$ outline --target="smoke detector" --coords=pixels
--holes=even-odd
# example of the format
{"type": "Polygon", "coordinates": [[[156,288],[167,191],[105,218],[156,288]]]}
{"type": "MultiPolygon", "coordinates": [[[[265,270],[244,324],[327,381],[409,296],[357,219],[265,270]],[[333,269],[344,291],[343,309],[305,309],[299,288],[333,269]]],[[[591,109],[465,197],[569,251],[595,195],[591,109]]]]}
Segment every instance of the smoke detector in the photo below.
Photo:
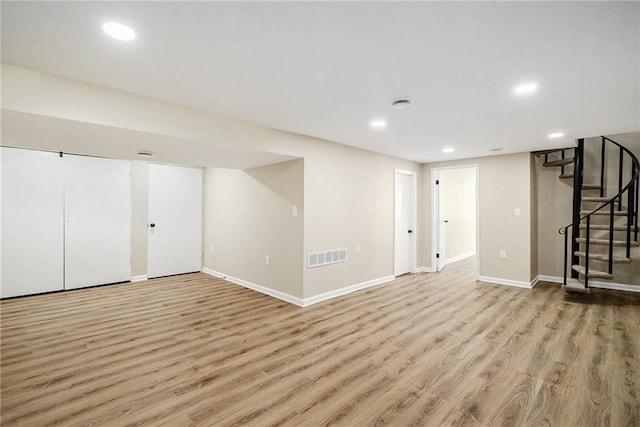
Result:
{"type": "Polygon", "coordinates": [[[412,101],[408,98],[403,98],[405,97],[401,98],[398,98],[393,100],[391,103],[392,108],[400,110],[408,109],[412,101]]]}

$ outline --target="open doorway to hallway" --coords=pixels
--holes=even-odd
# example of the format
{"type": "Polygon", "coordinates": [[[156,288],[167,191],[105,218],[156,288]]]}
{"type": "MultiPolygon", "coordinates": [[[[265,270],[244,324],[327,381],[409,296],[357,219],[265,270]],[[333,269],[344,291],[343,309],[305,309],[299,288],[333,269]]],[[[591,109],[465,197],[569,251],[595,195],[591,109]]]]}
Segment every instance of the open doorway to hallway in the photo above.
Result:
{"type": "Polygon", "coordinates": [[[432,192],[433,196],[432,211],[432,265],[435,271],[440,271],[448,264],[465,259],[469,259],[475,262],[477,271],[478,259],[478,220],[479,216],[478,201],[478,188],[479,168],[478,164],[438,168],[432,169],[432,192]]]}

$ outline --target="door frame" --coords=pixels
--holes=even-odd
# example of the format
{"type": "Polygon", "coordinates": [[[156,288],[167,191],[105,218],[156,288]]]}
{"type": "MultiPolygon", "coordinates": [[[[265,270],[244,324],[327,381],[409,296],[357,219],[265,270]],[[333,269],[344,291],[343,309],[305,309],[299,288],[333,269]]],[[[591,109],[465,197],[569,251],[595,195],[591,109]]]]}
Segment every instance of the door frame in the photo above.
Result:
{"type": "Polygon", "coordinates": [[[398,175],[409,176],[411,184],[410,197],[412,206],[411,210],[411,214],[413,218],[413,230],[410,248],[409,259],[409,273],[416,273],[417,269],[417,237],[418,231],[417,222],[417,173],[412,171],[395,168],[394,171],[394,188],[393,211],[394,220],[393,225],[393,245],[394,249],[393,258],[393,273],[394,277],[398,277],[396,275],[396,224],[398,220],[395,207],[396,205],[396,183],[398,175]]]}
{"type": "Polygon", "coordinates": [[[479,213],[480,199],[480,180],[479,171],[480,167],[478,163],[464,164],[432,168],[430,184],[431,188],[431,217],[432,221],[431,226],[432,231],[431,236],[431,263],[433,272],[438,272],[438,259],[436,255],[438,251],[439,243],[440,231],[439,227],[440,223],[439,212],[439,189],[436,184],[436,180],[439,179],[439,172],[445,170],[464,169],[471,168],[475,169],[476,213],[475,217],[476,225],[476,279],[480,276],[480,217],[479,213]]]}

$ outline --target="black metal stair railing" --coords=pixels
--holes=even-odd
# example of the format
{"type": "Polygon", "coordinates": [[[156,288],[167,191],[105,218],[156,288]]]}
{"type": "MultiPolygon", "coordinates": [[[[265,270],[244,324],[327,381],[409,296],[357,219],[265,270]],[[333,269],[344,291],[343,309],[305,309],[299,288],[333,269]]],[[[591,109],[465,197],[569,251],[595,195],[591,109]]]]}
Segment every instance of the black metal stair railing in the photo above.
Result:
{"type": "Polygon", "coordinates": [[[634,243],[638,241],[638,225],[640,190],[640,164],[636,156],[624,146],[602,135],[601,139],[600,174],[600,197],[605,197],[606,154],[608,146],[618,150],[617,193],[599,206],[585,215],[581,211],[584,171],[584,140],[580,139],[575,150],[573,202],[573,216],[572,223],[559,229],[559,233],[564,235],[564,272],[563,285],[567,286],[568,270],[573,278],[578,279],[580,275],[584,275],[584,286],[588,287],[589,282],[592,217],[597,214],[601,215],[607,207],[608,211],[609,229],[608,248],[608,274],[612,275],[614,262],[613,249],[614,245],[619,245],[620,241],[614,241],[614,232],[622,229],[614,226],[615,216],[626,216],[627,221],[624,227],[625,237],[624,244],[626,251],[626,258],[630,258],[632,242],[632,235],[634,243]],[[579,265],[579,249],[580,241],[584,241],[585,245],[584,258],[584,269],[580,272],[574,270],[572,265],[579,265]],[[624,170],[625,158],[631,161],[630,180],[624,185],[624,170]],[[571,265],[568,264],[568,246],[569,229],[571,229],[572,242],[571,249],[571,265]],[[581,227],[586,230],[585,239],[579,240],[581,227]],[[623,201],[627,201],[626,212],[623,212],[623,201]]]}

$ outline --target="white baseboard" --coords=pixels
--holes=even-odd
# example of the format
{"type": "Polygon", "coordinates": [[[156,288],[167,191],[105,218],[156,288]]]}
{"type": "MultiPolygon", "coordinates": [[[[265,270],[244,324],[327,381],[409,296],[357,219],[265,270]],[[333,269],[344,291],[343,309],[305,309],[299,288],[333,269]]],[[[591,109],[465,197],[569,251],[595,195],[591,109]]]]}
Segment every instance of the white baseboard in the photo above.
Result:
{"type": "Polygon", "coordinates": [[[132,282],[136,282],[147,281],[148,279],[148,275],[135,275],[137,276],[132,276],[130,281],[132,282]]]}
{"type": "MultiPolygon", "coordinates": [[[[617,290],[624,291],[640,293],[640,286],[626,284],[614,283],[597,281],[589,280],[589,287],[605,289],[612,290],[617,290]]],[[[563,283],[563,277],[555,276],[551,276],[539,275],[538,277],[539,281],[561,284],[563,283]]]]}
{"type": "Polygon", "coordinates": [[[305,307],[334,298],[377,285],[389,282],[394,280],[395,276],[387,276],[363,282],[311,297],[303,299],[275,290],[241,279],[233,277],[217,271],[207,268],[203,268],[203,273],[226,280],[244,287],[287,302],[301,307],[305,307]]]}
{"type": "Polygon", "coordinates": [[[226,280],[244,287],[261,293],[290,303],[301,307],[305,306],[303,299],[296,297],[280,291],[275,290],[241,279],[207,268],[203,268],[203,272],[212,276],[226,280]]]}
{"type": "Polygon", "coordinates": [[[563,278],[561,277],[556,276],[538,275],[537,277],[539,281],[543,282],[547,282],[561,284],[563,283],[563,278]]]}
{"type": "Polygon", "coordinates": [[[511,286],[522,288],[531,289],[534,287],[537,282],[535,278],[532,282],[518,281],[507,279],[498,278],[483,276],[479,276],[476,280],[483,282],[495,284],[511,286]]]}
{"type": "Polygon", "coordinates": [[[357,291],[385,283],[395,280],[395,276],[386,276],[356,284],[328,292],[304,299],[304,307],[314,304],[351,293],[357,291]]]}
{"type": "Polygon", "coordinates": [[[595,281],[589,281],[589,287],[605,289],[614,290],[626,291],[631,292],[636,292],[636,293],[640,292],[640,286],[631,285],[625,284],[612,283],[595,281]]]}
{"type": "Polygon", "coordinates": [[[433,273],[434,271],[434,269],[430,267],[419,267],[416,269],[416,273],[420,273],[424,272],[429,273],[433,273]]]}
{"type": "Polygon", "coordinates": [[[469,253],[463,254],[455,257],[449,258],[445,260],[445,265],[450,263],[457,262],[475,255],[475,252],[471,252],[469,253]]]}

